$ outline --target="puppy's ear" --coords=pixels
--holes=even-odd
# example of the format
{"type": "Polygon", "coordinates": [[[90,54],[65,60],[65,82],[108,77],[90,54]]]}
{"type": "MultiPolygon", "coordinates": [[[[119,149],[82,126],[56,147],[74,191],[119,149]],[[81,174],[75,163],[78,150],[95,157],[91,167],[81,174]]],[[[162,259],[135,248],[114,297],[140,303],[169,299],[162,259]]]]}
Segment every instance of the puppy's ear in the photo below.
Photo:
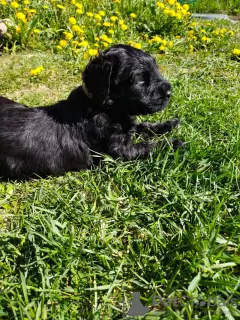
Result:
{"type": "Polygon", "coordinates": [[[110,93],[110,82],[112,71],[112,61],[107,60],[103,54],[100,54],[99,56],[91,60],[88,64],[86,68],[83,73],[83,82],[92,100],[99,104],[104,105],[110,105],[112,102],[109,97],[110,93]]]}

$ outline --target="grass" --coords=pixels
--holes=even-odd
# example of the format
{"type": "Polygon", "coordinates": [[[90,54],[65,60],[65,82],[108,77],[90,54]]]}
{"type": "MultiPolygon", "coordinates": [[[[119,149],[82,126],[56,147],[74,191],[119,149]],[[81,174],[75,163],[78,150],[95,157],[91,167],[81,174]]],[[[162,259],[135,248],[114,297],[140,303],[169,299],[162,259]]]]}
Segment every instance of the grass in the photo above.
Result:
{"type": "Polygon", "coordinates": [[[230,14],[239,15],[240,13],[240,4],[239,0],[197,0],[193,1],[190,1],[191,7],[191,9],[195,12],[204,12],[204,13],[208,12],[215,13],[222,12],[226,12],[230,14]]]}
{"type": "MultiPolygon", "coordinates": [[[[239,61],[230,59],[229,53],[234,46],[236,39],[231,38],[224,48],[214,47],[214,51],[184,52],[180,54],[155,55],[163,74],[173,84],[173,93],[170,105],[163,113],[140,118],[155,121],[178,117],[182,119],[182,126],[171,135],[186,141],[186,149],[175,153],[157,150],[146,160],[127,162],[116,161],[106,156],[99,167],[90,171],[67,174],[63,177],[44,179],[28,182],[0,182],[0,318],[4,320],[15,319],[57,319],[61,320],[94,319],[122,319],[131,305],[132,292],[140,292],[142,303],[152,307],[154,295],[172,299],[177,298],[182,303],[170,304],[161,304],[151,309],[148,319],[236,319],[240,317],[239,307],[240,289],[239,271],[240,211],[239,197],[240,121],[239,61]],[[201,300],[207,303],[203,306],[196,304],[201,300]]],[[[0,94],[31,106],[51,103],[59,99],[64,99],[73,88],[80,83],[80,74],[85,64],[48,52],[25,51],[1,56],[0,94]],[[29,70],[38,65],[44,65],[45,69],[38,79],[29,78],[29,70]]]]}

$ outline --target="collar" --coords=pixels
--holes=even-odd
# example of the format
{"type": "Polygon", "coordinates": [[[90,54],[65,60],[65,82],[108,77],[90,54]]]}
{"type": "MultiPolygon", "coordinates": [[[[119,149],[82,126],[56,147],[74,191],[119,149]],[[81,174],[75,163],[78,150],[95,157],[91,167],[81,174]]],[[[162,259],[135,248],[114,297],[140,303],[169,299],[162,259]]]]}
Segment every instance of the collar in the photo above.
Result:
{"type": "Polygon", "coordinates": [[[90,100],[93,100],[93,96],[92,95],[88,90],[85,83],[83,81],[82,86],[83,91],[90,100]]]}

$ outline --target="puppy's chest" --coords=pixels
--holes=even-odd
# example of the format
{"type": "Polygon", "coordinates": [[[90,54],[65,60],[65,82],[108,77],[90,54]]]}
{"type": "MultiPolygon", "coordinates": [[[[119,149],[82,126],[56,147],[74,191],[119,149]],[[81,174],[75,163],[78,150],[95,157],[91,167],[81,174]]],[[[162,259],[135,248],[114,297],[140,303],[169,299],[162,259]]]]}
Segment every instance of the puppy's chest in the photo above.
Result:
{"type": "Polygon", "coordinates": [[[94,119],[94,126],[96,130],[100,136],[107,136],[110,134],[125,134],[131,131],[134,126],[134,120],[129,117],[112,117],[105,115],[100,116],[94,119]]]}

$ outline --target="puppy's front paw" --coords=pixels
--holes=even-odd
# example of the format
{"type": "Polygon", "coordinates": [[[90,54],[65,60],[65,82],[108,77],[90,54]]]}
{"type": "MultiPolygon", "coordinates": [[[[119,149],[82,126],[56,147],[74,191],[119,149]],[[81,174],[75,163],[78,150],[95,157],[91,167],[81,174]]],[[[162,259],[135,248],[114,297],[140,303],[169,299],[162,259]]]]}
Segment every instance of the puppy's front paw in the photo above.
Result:
{"type": "Polygon", "coordinates": [[[169,127],[169,131],[170,131],[175,128],[179,126],[181,122],[180,119],[171,119],[167,121],[166,120],[166,125],[170,126],[169,127]]]}
{"type": "Polygon", "coordinates": [[[183,141],[179,140],[177,140],[173,139],[172,142],[172,146],[174,151],[175,151],[180,148],[183,148],[185,144],[184,143],[183,141]]]}

